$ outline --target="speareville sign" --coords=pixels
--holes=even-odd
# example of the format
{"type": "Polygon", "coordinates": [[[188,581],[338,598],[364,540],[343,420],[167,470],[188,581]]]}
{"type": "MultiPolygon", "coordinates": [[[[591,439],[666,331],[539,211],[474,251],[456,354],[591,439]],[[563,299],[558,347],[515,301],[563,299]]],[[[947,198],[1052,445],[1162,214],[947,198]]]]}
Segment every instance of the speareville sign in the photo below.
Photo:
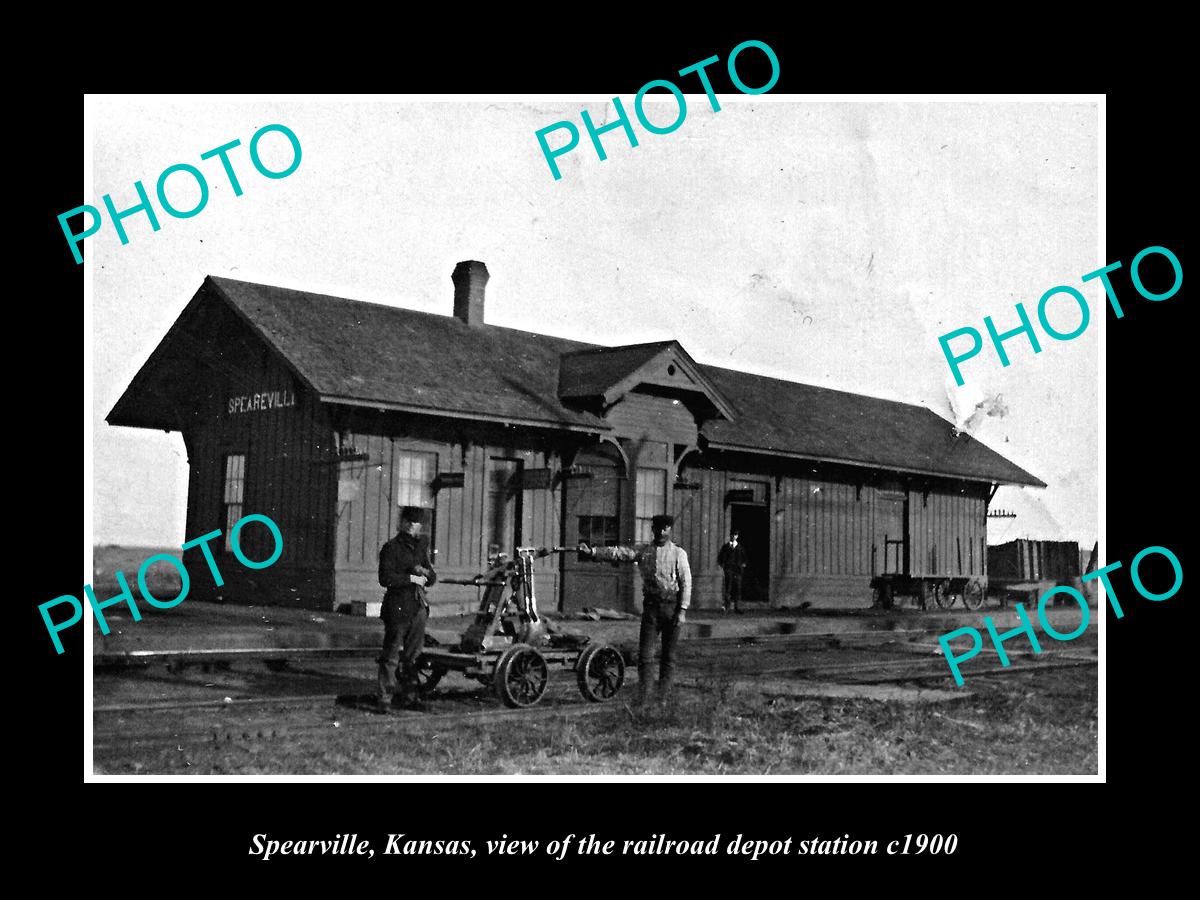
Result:
{"type": "Polygon", "coordinates": [[[228,410],[229,414],[263,411],[271,409],[296,406],[296,394],[292,391],[284,390],[229,397],[228,402],[228,410]]]}

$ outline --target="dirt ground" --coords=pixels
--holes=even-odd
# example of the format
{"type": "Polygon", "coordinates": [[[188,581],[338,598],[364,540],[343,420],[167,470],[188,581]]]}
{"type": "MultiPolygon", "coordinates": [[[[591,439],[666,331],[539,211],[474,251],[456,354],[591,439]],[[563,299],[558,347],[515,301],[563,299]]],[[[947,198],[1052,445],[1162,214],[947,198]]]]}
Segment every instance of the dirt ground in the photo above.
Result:
{"type": "Polygon", "coordinates": [[[664,775],[707,774],[1095,774],[1097,770],[1097,672],[1093,628],[1082,637],[1037,656],[1014,656],[1013,670],[989,675],[997,660],[980,657],[963,667],[967,685],[956,689],[933,638],[916,636],[865,644],[851,640],[687,641],[683,646],[677,695],[641,710],[634,703],[634,670],[615,701],[600,705],[582,700],[570,671],[553,671],[546,697],[532,710],[504,710],[487,689],[458,675],[448,675],[431,699],[430,710],[380,716],[352,706],[352,699],[370,692],[374,668],[369,659],[312,661],[278,672],[251,661],[172,674],[160,666],[95,674],[95,771],[108,774],[575,774],[664,775]]]}

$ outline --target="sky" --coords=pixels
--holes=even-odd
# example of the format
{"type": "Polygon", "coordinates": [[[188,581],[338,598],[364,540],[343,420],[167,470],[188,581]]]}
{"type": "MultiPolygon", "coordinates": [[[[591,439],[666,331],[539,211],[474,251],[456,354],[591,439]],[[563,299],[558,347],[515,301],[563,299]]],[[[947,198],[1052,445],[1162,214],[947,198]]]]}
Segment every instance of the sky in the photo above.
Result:
{"type": "MultiPolygon", "coordinates": [[[[268,101],[89,98],[93,186],[81,201],[100,207],[107,192],[119,210],[136,204],[135,180],[152,195],[160,172],[180,162],[203,171],[211,191],[206,207],[189,219],[170,218],[154,200],[162,229],[153,232],[144,214],[124,219],[130,243],[122,246],[109,219],[85,244],[93,286],[93,535],[97,544],[178,545],[185,540],[187,457],[180,435],[108,426],[104,418],[208,274],[447,314],[452,306],[451,272],[458,260],[481,259],[489,268],[487,323],[610,345],[676,338],[696,361],[927,406],[1049,484],[1045,490],[1002,488],[995,505],[1029,512],[1005,525],[1016,536],[1074,539],[1090,547],[1097,537],[1097,364],[1104,289],[1079,277],[1110,262],[1099,255],[1097,109],[1094,102],[819,103],[784,97],[720,96],[721,111],[691,94],[684,123],[670,135],[651,135],[633,120],[640,146],[631,147],[619,128],[602,137],[609,158],[599,161],[580,121],[581,108],[600,124],[616,114],[603,98],[476,102],[268,101]],[[1040,334],[1040,355],[1022,337],[1006,342],[1011,364],[1002,368],[991,347],[963,366],[966,387],[956,389],[937,337],[992,316],[1000,330],[1016,327],[1019,300],[1035,321],[1038,298],[1055,285],[1072,285],[1090,301],[1093,322],[1079,338],[1061,343],[1040,334]],[[250,163],[247,146],[257,129],[277,122],[293,130],[302,146],[301,164],[286,179],[265,179],[250,163]],[[562,180],[553,179],[534,132],[561,120],[572,120],[582,133],[579,147],[558,159],[562,180]],[[244,193],[235,197],[218,160],[200,154],[238,138],[242,145],[229,153],[244,193]]],[[[287,139],[271,132],[259,144],[264,165],[280,171],[292,160],[287,139]]],[[[166,190],[174,206],[188,210],[200,196],[187,175],[172,175],[166,190]]],[[[1050,323],[1067,333],[1079,322],[1079,310],[1059,297],[1049,308],[1050,323]]],[[[649,117],[665,124],[676,114],[670,97],[649,117]]]]}

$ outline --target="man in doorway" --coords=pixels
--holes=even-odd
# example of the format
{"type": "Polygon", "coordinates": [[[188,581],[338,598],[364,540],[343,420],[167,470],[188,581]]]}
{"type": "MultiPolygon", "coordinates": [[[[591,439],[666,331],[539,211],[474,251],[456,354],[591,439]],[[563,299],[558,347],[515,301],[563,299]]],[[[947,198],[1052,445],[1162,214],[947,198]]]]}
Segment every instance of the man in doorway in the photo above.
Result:
{"type": "Polygon", "coordinates": [[[746,550],[739,540],[739,530],[732,529],[728,540],[718,553],[718,563],[724,572],[723,591],[723,612],[728,613],[731,606],[736,614],[742,613],[739,606],[742,596],[742,588],[744,573],[747,563],[746,550]]]}
{"type": "Polygon", "coordinates": [[[655,515],[652,520],[653,543],[637,549],[626,547],[590,547],[582,541],[578,549],[583,556],[599,561],[634,562],[639,566],[643,580],[643,609],[640,633],[638,671],[638,700],[643,705],[649,700],[656,638],[661,637],[661,651],[659,665],[659,697],[665,699],[671,695],[675,646],[691,602],[692,584],[689,562],[686,552],[671,540],[673,517],[668,515],[655,515]]]}
{"type": "Polygon", "coordinates": [[[423,511],[416,507],[404,507],[401,513],[399,533],[381,547],[379,562],[379,583],[386,591],[381,610],[385,631],[383,648],[378,661],[378,691],[376,697],[376,711],[389,712],[397,686],[397,667],[400,667],[399,703],[408,709],[425,710],[419,694],[417,661],[423,646],[429,609],[425,590],[436,582],[427,541],[420,538],[423,511]]]}

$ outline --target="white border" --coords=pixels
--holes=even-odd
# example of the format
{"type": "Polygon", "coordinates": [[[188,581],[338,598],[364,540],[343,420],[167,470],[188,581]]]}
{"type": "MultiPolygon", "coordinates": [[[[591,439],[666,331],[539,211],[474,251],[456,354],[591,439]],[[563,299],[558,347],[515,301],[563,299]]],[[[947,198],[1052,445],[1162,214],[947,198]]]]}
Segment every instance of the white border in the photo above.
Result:
{"type": "MultiPolygon", "coordinates": [[[[809,775],[557,776],[482,776],[214,775],[98,775],[93,772],[92,689],[93,621],[88,614],[84,618],[84,782],[293,782],[316,781],[345,782],[527,782],[532,778],[549,782],[965,782],[1106,782],[1106,708],[1105,596],[1097,586],[1097,615],[1099,668],[1098,775],[1058,775],[809,775]]],[[[84,98],[84,198],[93,198],[94,102],[120,100],[148,105],[212,102],[470,103],[475,102],[502,103],[555,102],[610,103],[610,94],[431,95],[427,94],[208,94],[186,95],[150,94],[86,94],[84,98]]],[[[1096,103],[1098,108],[1098,268],[1108,263],[1106,251],[1106,94],[772,94],[755,95],[720,94],[719,103],[938,103],[1096,103]]],[[[84,264],[84,585],[92,581],[93,490],[93,359],[92,355],[93,267],[92,254],[86,253],[84,264]]],[[[1097,452],[1098,456],[1098,531],[1101,565],[1107,565],[1106,503],[1106,297],[1099,307],[1097,452]]],[[[688,99],[704,99],[706,94],[686,93],[688,99]]]]}

